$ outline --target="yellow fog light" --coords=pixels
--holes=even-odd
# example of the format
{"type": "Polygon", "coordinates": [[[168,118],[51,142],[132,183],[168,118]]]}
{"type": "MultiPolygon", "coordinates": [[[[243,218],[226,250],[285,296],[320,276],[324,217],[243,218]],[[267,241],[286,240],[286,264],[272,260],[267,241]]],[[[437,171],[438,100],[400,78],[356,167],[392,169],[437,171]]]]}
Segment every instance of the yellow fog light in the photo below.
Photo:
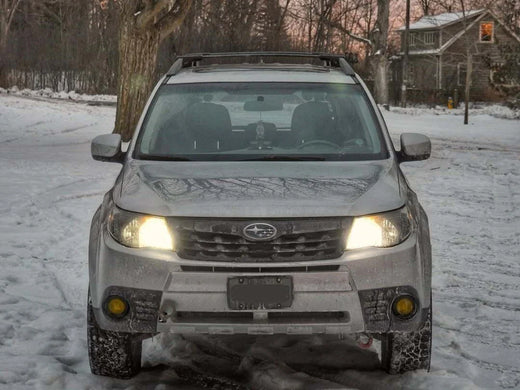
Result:
{"type": "Polygon", "coordinates": [[[125,300],[119,297],[115,296],[111,297],[109,297],[106,302],[106,308],[109,314],[113,316],[113,317],[117,317],[119,318],[125,316],[128,311],[128,305],[125,300]]]}
{"type": "Polygon", "coordinates": [[[410,318],[415,314],[416,310],[415,300],[410,296],[402,296],[397,298],[394,302],[393,307],[394,314],[400,317],[405,318],[410,318]]]}

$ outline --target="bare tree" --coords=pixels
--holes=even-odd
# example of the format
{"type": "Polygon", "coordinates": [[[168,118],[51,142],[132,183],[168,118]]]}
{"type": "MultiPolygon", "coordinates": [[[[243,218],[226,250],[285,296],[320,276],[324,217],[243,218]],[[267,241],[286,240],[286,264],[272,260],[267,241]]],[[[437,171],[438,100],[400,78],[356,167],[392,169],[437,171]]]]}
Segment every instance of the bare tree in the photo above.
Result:
{"type": "Polygon", "coordinates": [[[352,39],[365,45],[368,49],[367,51],[370,63],[372,64],[374,77],[374,92],[376,101],[380,104],[388,104],[389,99],[388,80],[388,71],[389,63],[387,55],[388,47],[388,41],[390,5],[390,0],[377,0],[377,16],[375,24],[373,28],[370,32],[367,38],[354,33],[337,21],[325,21],[329,26],[335,28],[352,39]]]}
{"type": "MultiPolygon", "coordinates": [[[[170,66],[173,58],[178,52],[260,50],[300,50],[341,52],[357,52],[362,61],[355,69],[368,79],[375,79],[374,95],[381,104],[387,102],[387,69],[397,41],[391,33],[394,24],[404,22],[404,0],[394,0],[389,10],[389,0],[30,0],[0,0],[0,76],[2,83],[35,89],[74,90],[89,93],[119,93],[120,99],[116,128],[127,140],[131,135],[154,80],[170,66]],[[178,33],[170,34],[177,25],[178,33]]],[[[446,10],[461,11],[461,0],[422,0],[411,4],[411,18],[415,19],[424,13],[435,14],[446,10]]],[[[520,2],[516,0],[496,0],[491,6],[510,29],[520,33],[520,2]]],[[[461,38],[460,50],[453,54],[457,69],[456,78],[451,70],[449,78],[461,86],[464,81],[463,71],[468,68],[464,38],[461,38]]],[[[465,10],[482,8],[489,0],[464,0],[465,10]]],[[[473,74],[480,70],[476,63],[487,59],[476,55],[475,42],[469,42],[473,59],[473,74]]],[[[507,71],[517,76],[517,59],[511,59],[512,68],[507,71]]],[[[494,73],[499,81],[510,76],[504,71],[494,73]]],[[[420,69],[416,68],[412,73],[418,76],[420,69]]]]}
{"type": "Polygon", "coordinates": [[[422,10],[424,16],[429,15],[432,11],[432,6],[434,2],[434,0],[419,0],[418,2],[422,10]]]}
{"type": "Polygon", "coordinates": [[[502,0],[498,5],[498,10],[503,12],[498,12],[502,17],[506,25],[518,34],[520,34],[520,2],[517,0],[502,0]]]}
{"type": "Polygon", "coordinates": [[[468,22],[466,16],[466,10],[464,0],[460,0],[460,4],[462,9],[463,20],[464,30],[464,35],[466,51],[466,69],[465,88],[464,101],[465,105],[464,112],[464,124],[467,125],[469,121],[469,107],[470,93],[472,77],[472,70],[473,62],[470,38],[468,32],[468,22]]]}
{"type": "Polygon", "coordinates": [[[284,0],[283,5],[281,4],[279,0],[260,0],[259,8],[255,22],[256,28],[256,39],[259,43],[258,49],[265,50],[280,50],[285,49],[289,46],[286,28],[286,20],[287,14],[291,0],[284,0]]]}
{"type": "Polygon", "coordinates": [[[144,106],[153,86],[160,43],[174,32],[181,24],[191,5],[192,0],[175,0],[172,5],[171,0],[127,0],[118,2],[120,8],[119,51],[118,100],[115,128],[114,132],[122,135],[123,140],[128,141],[132,136],[144,106]]]}
{"type": "Polygon", "coordinates": [[[6,67],[5,60],[7,56],[7,47],[8,39],[12,23],[15,15],[22,0],[0,0],[0,86],[6,86],[7,82],[6,67]]]}
{"type": "Polygon", "coordinates": [[[373,35],[374,48],[375,52],[373,56],[374,76],[374,90],[376,101],[380,104],[388,104],[389,95],[388,84],[388,71],[389,63],[387,55],[388,43],[389,15],[389,10],[390,0],[377,0],[378,7],[376,25],[372,35],[373,35]]]}
{"type": "Polygon", "coordinates": [[[407,102],[407,86],[409,54],[409,40],[410,18],[410,0],[406,0],[405,23],[405,30],[403,36],[404,54],[402,58],[402,70],[401,93],[401,106],[406,108],[407,102]]]}

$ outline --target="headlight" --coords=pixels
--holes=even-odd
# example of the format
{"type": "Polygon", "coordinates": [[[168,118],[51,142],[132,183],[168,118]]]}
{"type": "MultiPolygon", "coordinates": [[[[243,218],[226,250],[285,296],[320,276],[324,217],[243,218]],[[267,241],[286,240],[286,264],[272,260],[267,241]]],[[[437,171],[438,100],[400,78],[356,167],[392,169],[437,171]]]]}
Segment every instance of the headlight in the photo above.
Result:
{"type": "Polygon", "coordinates": [[[397,245],[406,239],[410,234],[412,227],[411,215],[406,207],[392,212],[368,216],[358,217],[354,218],[353,224],[347,237],[346,249],[349,250],[367,247],[389,247],[397,245]]]}
{"type": "Polygon", "coordinates": [[[166,221],[164,217],[148,216],[129,212],[114,208],[109,218],[108,229],[115,240],[126,246],[134,248],[151,248],[174,251],[174,240],[166,221]]]}

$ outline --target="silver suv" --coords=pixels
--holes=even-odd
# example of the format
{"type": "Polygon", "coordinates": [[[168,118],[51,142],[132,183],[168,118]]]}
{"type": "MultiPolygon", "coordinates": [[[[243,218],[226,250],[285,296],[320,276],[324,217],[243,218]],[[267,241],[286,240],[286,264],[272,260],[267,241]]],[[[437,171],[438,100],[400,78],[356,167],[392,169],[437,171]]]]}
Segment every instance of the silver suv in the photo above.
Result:
{"type": "Polygon", "coordinates": [[[427,217],[398,165],[403,162],[428,159],[432,147],[427,137],[412,133],[402,134],[400,151],[395,151],[382,116],[363,81],[342,56],[320,54],[271,52],[186,55],[179,58],[154,89],[126,153],[122,151],[120,135],[101,135],[92,142],[93,159],[124,164],[119,176],[92,219],[89,250],[88,347],[92,373],[129,379],[140,370],[142,340],[161,332],[223,334],[352,334],[365,343],[375,338],[381,341],[381,366],[390,373],[429,368],[431,349],[431,250],[427,217]]]}

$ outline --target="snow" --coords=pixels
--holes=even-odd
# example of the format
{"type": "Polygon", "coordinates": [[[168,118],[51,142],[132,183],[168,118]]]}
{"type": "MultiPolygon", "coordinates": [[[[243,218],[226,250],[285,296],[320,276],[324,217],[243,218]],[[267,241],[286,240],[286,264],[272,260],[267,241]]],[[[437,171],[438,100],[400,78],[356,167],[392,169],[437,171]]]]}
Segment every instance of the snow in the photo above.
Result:
{"type": "MultiPolygon", "coordinates": [[[[464,17],[464,12],[452,12],[450,13],[446,13],[435,15],[428,15],[424,16],[416,22],[409,25],[410,30],[423,29],[432,29],[450,24],[459,20],[464,17]]],[[[465,12],[466,18],[472,16],[479,14],[485,11],[485,9],[481,9],[477,10],[470,10],[465,12]]],[[[404,31],[406,26],[403,26],[398,29],[398,31],[404,31]]]]}
{"type": "Polygon", "coordinates": [[[434,149],[430,161],[404,164],[403,169],[430,216],[434,257],[434,333],[432,371],[390,376],[377,369],[377,344],[369,350],[358,349],[352,339],[320,336],[296,337],[279,336],[271,337],[235,336],[218,337],[162,335],[146,342],[144,350],[145,370],[133,380],[123,381],[92,376],[89,371],[86,346],[87,247],[90,219],[118,173],[120,165],[95,162],[90,157],[90,141],[95,135],[111,132],[115,111],[113,107],[96,107],[64,101],[42,101],[11,94],[0,94],[0,229],[0,389],[131,389],[241,388],[240,383],[256,389],[353,389],[473,389],[477,388],[520,389],[520,262],[520,120],[494,118],[484,109],[470,113],[470,125],[464,126],[459,113],[440,109],[393,109],[383,112],[395,141],[401,132],[421,132],[431,137],[434,149]]]}
{"type": "MultiPolygon", "coordinates": [[[[430,49],[418,50],[414,48],[410,48],[409,54],[412,55],[432,55],[437,54],[439,53],[441,49],[430,49]]],[[[404,52],[400,52],[400,55],[404,55],[404,52]]]]}
{"type": "MultiPolygon", "coordinates": [[[[488,115],[496,118],[509,119],[520,119],[520,110],[515,110],[503,105],[484,103],[470,103],[469,107],[472,117],[477,116],[488,115]]],[[[390,110],[395,113],[405,114],[414,116],[431,114],[436,115],[451,115],[460,116],[464,115],[464,107],[462,102],[459,107],[460,108],[449,109],[443,106],[437,106],[433,108],[429,108],[423,105],[411,106],[406,108],[398,107],[390,107],[390,110]]]]}
{"type": "Polygon", "coordinates": [[[56,92],[49,88],[37,90],[23,89],[20,90],[16,85],[8,89],[0,88],[0,95],[5,94],[9,94],[18,96],[22,96],[34,98],[72,100],[72,101],[87,102],[94,102],[111,104],[115,104],[117,100],[117,96],[113,95],[95,95],[79,94],[74,91],[60,91],[56,92]]]}

